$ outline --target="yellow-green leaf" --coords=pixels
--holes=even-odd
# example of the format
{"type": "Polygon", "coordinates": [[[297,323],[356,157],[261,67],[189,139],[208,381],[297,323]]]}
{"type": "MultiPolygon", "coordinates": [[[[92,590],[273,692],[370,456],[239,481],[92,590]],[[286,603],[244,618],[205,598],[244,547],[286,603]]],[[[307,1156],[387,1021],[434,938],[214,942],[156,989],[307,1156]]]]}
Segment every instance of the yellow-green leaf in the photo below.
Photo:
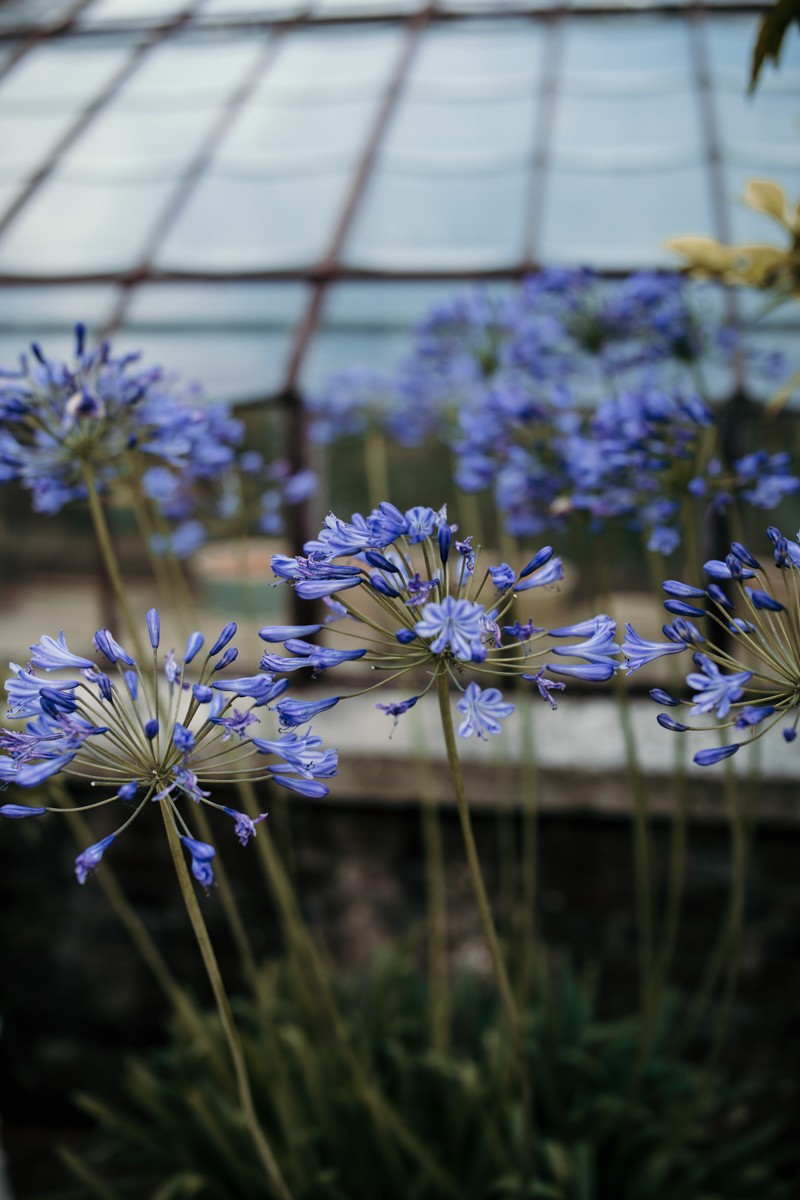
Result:
{"type": "Polygon", "coordinates": [[[744,199],[749,206],[772,217],[787,228],[791,228],[791,221],[785,193],[782,187],[772,181],[754,179],[748,181],[746,185],[744,199]]]}

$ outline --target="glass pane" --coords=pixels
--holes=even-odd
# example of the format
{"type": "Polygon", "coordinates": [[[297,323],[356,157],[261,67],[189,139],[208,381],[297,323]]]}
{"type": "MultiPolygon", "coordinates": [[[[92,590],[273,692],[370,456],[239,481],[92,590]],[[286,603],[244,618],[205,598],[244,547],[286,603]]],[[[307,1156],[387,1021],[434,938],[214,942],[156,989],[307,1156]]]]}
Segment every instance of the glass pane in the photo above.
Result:
{"type": "Polygon", "coordinates": [[[282,388],[295,325],[308,305],[309,289],[301,284],[257,284],[169,285],[139,287],[128,311],[123,330],[126,340],[145,348],[149,359],[155,360],[189,380],[197,381],[208,398],[240,402],[276,393],[282,388]]]}
{"type": "Polygon", "coordinates": [[[71,179],[112,179],[175,178],[192,158],[218,118],[219,109],[244,72],[251,68],[258,54],[258,40],[214,47],[207,44],[187,43],[162,48],[149,57],[131,81],[95,119],[65,160],[64,174],[71,179]],[[205,87],[205,80],[213,75],[213,88],[205,87]]]}
{"type": "Polygon", "coordinates": [[[171,192],[172,184],[140,183],[129,187],[99,184],[85,185],[67,182],[57,174],[33,196],[5,234],[0,245],[0,271],[18,274],[112,272],[129,269],[137,265],[149,230],[171,192]]]}
{"type": "Polygon", "coordinates": [[[645,150],[651,146],[681,148],[689,158],[696,158],[701,150],[701,130],[696,98],[687,91],[618,96],[602,95],[559,95],[556,104],[553,134],[553,147],[556,154],[561,150],[585,150],[595,148],[624,148],[645,150]]]}
{"type": "Polygon", "coordinates": [[[61,112],[65,107],[74,111],[81,108],[107,85],[131,54],[133,48],[129,42],[127,46],[102,44],[89,40],[42,44],[19,60],[0,84],[0,107],[4,110],[61,112]]]}
{"type": "Polygon", "coordinates": [[[521,258],[525,226],[525,209],[529,183],[528,170],[502,171],[491,167],[483,173],[442,175],[394,173],[384,169],[371,182],[344,252],[347,264],[378,269],[441,267],[476,268],[513,264],[521,258]]]}
{"type": "Polygon", "coordinates": [[[635,269],[644,266],[675,265],[674,257],[663,246],[668,238],[711,229],[711,212],[706,172],[700,168],[666,170],[609,172],[554,169],[549,175],[545,191],[544,212],[540,257],[546,262],[635,269]]]}
{"type": "Polygon", "coordinates": [[[719,89],[714,93],[724,160],[754,165],[774,153],[780,162],[788,149],[799,162],[798,148],[800,144],[800,93],[796,96],[786,93],[768,93],[749,96],[740,92],[719,89]]]}
{"type": "Polygon", "coordinates": [[[416,12],[422,7],[424,0],[317,0],[313,7],[313,16],[333,16],[370,15],[388,13],[392,15],[416,12]]]}
{"type": "Polygon", "coordinates": [[[26,340],[33,340],[51,329],[62,329],[71,332],[79,320],[91,328],[99,328],[109,319],[118,294],[117,289],[110,285],[66,286],[41,287],[41,286],[0,286],[0,319],[4,325],[25,331],[21,335],[21,348],[25,347],[26,340]]]}
{"type": "Polygon", "coordinates": [[[460,151],[484,152],[491,147],[495,152],[528,155],[532,153],[536,103],[532,95],[525,99],[448,103],[408,97],[401,105],[387,133],[382,154],[383,162],[414,159],[423,162],[433,153],[438,160],[441,154],[451,155],[460,151]]]}
{"type": "Polygon", "coordinates": [[[3,155],[0,161],[0,177],[4,181],[24,181],[40,166],[44,164],[54,148],[76,120],[76,115],[67,108],[47,114],[28,112],[16,117],[3,107],[0,111],[0,144],[3,148],[3,155]]]}
{"type": "Polygon", "coordinates": [[[542,63],[542,49],[545,31],[543,26],[532,21],[511,20],[499,22],[476,21],[438,25],[428,31],[412,64],[406,88],[409,95],[481,95],[486,89],[492,97],[519,91],[522,85],[524,95],[533,91],[542,63]]]}
{"type": "Polygon", "coordinates": [[[86,324],[91,341],[95,341],[110,316],[118,293],[114,287],[93,285],[86,287],[0,287],[0,318],[3,328],[0,338],[0,368],[15,369],[21,354],[29,354],[30,343],[40,341],[46,353],[71,361],[75,349],[74,328],[77,321],[86,324]]]}
{"type": "Polygon", "coordinates": [[[165,104],[191,108],[213,108],[230,95],[241,79],[251,68],[263,48],[264,34],[221,40],[204,36],[173,38],[149,52],[119,96],[118,103],[138,109],[149,106],[162,111],[165,104]]]}
{"type": "Polygon", "coordinates": [[[288,33],[282,38],[279,52],[265,79],[265,91],[305,97],[334,94],[357,96],[383,94],[388,82],[389,74],[404,41],[405,31],[397,26],[355,26],[357,27],[305,29],[288,33]]]}
{"type": "Polygon", "coordinates": [[[579,92],[584,89],[620,92],[630,89],[641,93],[659,90],[691,90],[692,82],[687,28],[683,18],[615,17],[574,19],[567,22],[562,67],[562,87],[565,92],[579,92]]]}
{"type": "Polygon", "coordinates": [[[272,174],[284,167],[290,169],[292,163],[318,169],[326,165],[342,166],[357,160],[365,144],[375,113],[375,99],[295,103],[260,91],[240,114],[224,142],[215,161],[220,167],[233,164],[261,168],[272,174]]]}
{"type": "Polygon", "coordinates": [[[221,176],[214,171],[200,183],[162,244],[156,258],[157,265],[165,268],[236,270],[311,265],[325,254],[331,241],[335,219],[342,206],[350,180],[350,172],[341,170],[285,177],[247,179],[221,176]]]}
{"type": "Polygon", "coordinates": [[[201,23],[204,19],[247,17],[257,16],[257,17],[281,19],[304,12],[309,5],[302,0],[202,0],[196,11],[195,20],[201,23]]]}
{"type": "Polygon", "coordinates": [[[177,15],[191,5],[191,0],[97,0],[79,16],[79,23],[83,25],[121,21],[148,21],[157,20],[161,22],[177,15]]]}
{"type": "Polygon", "coordinates": [[[215,114],[207,111],[194,113],[167,111],[162,115],[151,112],[138,114],[115,108],[100,115],[64,160],[61,172],[62,179],[76,182],[99,183],[114,182],[136,184],[143,181],[176,180],[191,160],[213,122],[215,114]]]}

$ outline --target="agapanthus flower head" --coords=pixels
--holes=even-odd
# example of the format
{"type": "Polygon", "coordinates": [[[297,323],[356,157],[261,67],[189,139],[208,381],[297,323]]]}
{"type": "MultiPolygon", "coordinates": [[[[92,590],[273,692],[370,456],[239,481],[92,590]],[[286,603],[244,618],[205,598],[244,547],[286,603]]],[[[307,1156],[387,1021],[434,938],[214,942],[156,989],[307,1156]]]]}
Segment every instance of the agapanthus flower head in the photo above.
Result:
{"type": "Polygon", "coordinates": [[[686,705],[692,718],[714,717],[714,724],[684,723],[662,713],[658,720],[663,727],[679,733],[690,729],[731,730],[732,742],[700,750],[693,759],[699,765],[712,765],[735,754],[743,742],[767,735],[775,726],[781,726],[785,740],[793,741],[800,718],[800,545],[773,527],[767,532],[775,550],[775,563],[767,571],[745,545],[735,541],[725,560],[710,560],[704,565],[709,581],[702,602],[697,593],[703,590],[671,580],[664,585],[670,596],[689,595],[702,608],[698,623],[705,622],[703,635],[693,621],[678,619],[664,627],[667,643],[650,643],[639,637],[630,625],[623,648],[631,671],[659,656],[690,650],[693,669],[685,676],[689,693],[680,701],[656,689],[650,694],[658,703],[673,706],[686,705]],[[727,595],[716,581],[726,581],[727,595]]]}
{"type": "MultiPolygon", "coordinates": [[[[318,537],[304,546],[304,554],[293,559],[278,555],[272,560],[275,572],[305,598],[335,598],[338,610],[325,625],[330,632],[342,617],[348,620],[346,649],[339,650],[294,637],[296,628],[267,627],[261,634],[268,643],[284,643],[285,654],[266,653],[261,665],[277,676],[311,667],[314,673],[358,660],[380,673],[379,682],[395,681],[412,672],[422,676],[421,691],[401,701],[376,706],[395,719],[413,707],[439,677],[448,676],[462,693],[460,736],[500,732],[500,721],[514,710],[496,687],[481,686],[491,680],[515,677],[534,680],[539,695],[555,708],[551,693],[565,686],[531,670],[548,653],[578,659],[572,666],[558,660],[546,667],[550,672],[595,681],[610,678],[618,666],[614,621],[604,616],[553,632],[553,644],[531,618],[505,625],[517,598],[525,606],[537,588],[557,586],[563,575],[562,562],[547,545],[517,571],[507,563],[484,565],[471,536],[454,535],[445,510],[417,505],[404,513],[386,501],[365,517],[356,513],[348,522],[330,514],[318,537]],[[572,636],[585,639],[571,645],[561,640],[572,636]],[[476,677],[464,684],[465,672],[476,677]]],[[[275,705],[283,724],[290,728],[343,698],[339,696],[303,704],[291,698],[275,705]]]]}
{"type": "Polygon", "coordinates": [[[199,404],[195,389],[179,385],[158,366],[141,366],[138,353],[114,356],[108,343],[87,349],[84,328],[77,326],[75,359],[68,363],[47,357],[37,344],[29,357],[23,356],[20,371],[0,374],[0,481],[16,480],[32,494],[33,510],[51,515],[70,502],[86,498],[88,467],[96,486],[108,487],[122,475],[140,475],[153,470],[152,491],[183,520],[190,514],[181,510],[181,490],[191,479],[215,477],[231,464],[244,429],[225,406],[199,404]]]}
{"type": "MultiPolygon", "coordinates": [[[[256,833],[256,820],[211,800],[211,787],[267,779],[294,792],[319,798],[329,790],[321,780],[336,773],[336,753],[306,732],[298,753],[298,734],[279,734],[271,741],[254,736],[269,705],[286,691],[287,680],[264,673],[231,679],[221,675],[217,667],[230,652],[237,626],[229,621],[205,653],[202,633],[190,634],[182,660],[171,650],[159,660],[161,629],[156,609],[146,616],[153,656],[150,663],[138,663],[107,629],[96,632],[93,644],[108,673],[90,658],[71,653],[62,633],[57,640],[46,636],[32,648],[28,667],[11,664],[13,674],[6,684],[10,717],[27,719],[24,730],[0,729],[0,786],[34,787],[63,772],[109,790],[108,798],[88,807],[121,801],[128,807],[135,802],[120,828],[84,851],[76,861],[76,875],[82,884],[118,835],[153,801],[164,805],[192,859],[193,874],[206,889],[213,880],[213,848],[192,839],[186,801],[205,804],[235,817],[235,833],[243,844],[256,833]]],[[[0,815],[13,818],[42,814],[50,809],[11,804],[0,807],[0,815]]]]}

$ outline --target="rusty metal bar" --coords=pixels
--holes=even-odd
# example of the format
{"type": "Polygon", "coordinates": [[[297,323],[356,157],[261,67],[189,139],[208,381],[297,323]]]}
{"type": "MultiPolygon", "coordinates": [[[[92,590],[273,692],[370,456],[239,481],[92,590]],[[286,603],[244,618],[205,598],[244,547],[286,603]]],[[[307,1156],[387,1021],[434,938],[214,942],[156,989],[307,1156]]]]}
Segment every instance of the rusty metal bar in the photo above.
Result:
{"type": "Polygon", "coordinates": [[[106,336],[112,334],[123,322],[136,285],[147,279],[153,259],[164,237],[188,201],[197,183],[236,117],[275,57],[283,31],[275,31],[265,42],[262,52],[251,69],[238,84],[228,101],[223,105],[218,117],[153,226],[145,246],[140,263],[128,281],[116,280],[121,283],[120,297],[104,331],[106,336]]]}
{"type": "MultiPolygon", "coordinates": [[[[576,18],[619,15],[632,16],[670,15],[685,18],[688,6],[680,0],[662,0],[639,9],[623,4],[607,3],[592,5],[580,2],[568,7],[563,3],[556,2],[541,6],[476,9],[459,11],[434,9],[436,22],[444,23],[479,20],[518,20],[525,16],[546,18],[563,15],[576,18]]],[[[199,21],[196,28],[205,32],[232,32],[301,25],[312,27],[391,24],[414,19],[420,12],[409,14],[407,10],[397,10],[378,13],[348,13],[315,15],[307,9],[303,12],[282,17],[250,15],[231,17],[220,16],[218,20],[199,21]]],[[[147,26],[121,21],[101,25],[58,30],[59,36],[103,37],[108,35],[135,36],[147,26]]],[[[755,0],[739,4],[732,0],[725,0],[705,10],[721,15],[761,14],[771,6],[755,0]]],[[[0,30],[0,41],[18,40],[31,34],[30,26],[21,26],[14,29],[0,30]]],[[[92,0],[82,0],[82,6],[92,0]]]]}
{"type": "Polygon", "coordinates": [[[308,277],[315,285],[315,290],[304,319],[301,323],[290,355],[285,388],[288,393],[295,392],[305,354],[317,328],[327,287],[332,279],[342,277],[339,259],[343,245],[364,192],[386,129],[423,33],[427,27],[433,14],[433,6],[429,5],[409,20],[407,40],[395,66],[353,180],[351,188],[334,231],[327,254],[314,273],[308,277]]]}
{"type": "Polygon", "coordinates": [[[540,82],[537,91],[539,105],[535,125],[526,228],[524,243],[524,260],[532,267],[536,260],[542,220],[546,181],[546,173],[550,155],[556,103],[558,79],[561,62],[564,33],[562,14],[558,14],[549,21],[546,31],[544,61],[540,82]]]}
{"type": "MultiPolygon", "coordinates": [[[[515,281],[541,269],[536,264],[524,261],[515,264],[484,268],[424,268],[372,269],[337,265],[334,269],[321,267],[215,271],[206,270],[188,271],[144,269],[120,272],[66,273],[57,275],[0,273],[0,287],[30,287],[85,286],[109,284],[127,287],[142,283],[165,285],[176,283],[246,283],[299,282],[320,286],[343,282],[459,282],[473,280],[515,281]]],[[[628,277],[631,268],[604,268],[596,269],[596,275],[610,279],[628,277]]],[[[668,275],[678,273],[672,268],[658,268],[655,273],[668,275]]]]}

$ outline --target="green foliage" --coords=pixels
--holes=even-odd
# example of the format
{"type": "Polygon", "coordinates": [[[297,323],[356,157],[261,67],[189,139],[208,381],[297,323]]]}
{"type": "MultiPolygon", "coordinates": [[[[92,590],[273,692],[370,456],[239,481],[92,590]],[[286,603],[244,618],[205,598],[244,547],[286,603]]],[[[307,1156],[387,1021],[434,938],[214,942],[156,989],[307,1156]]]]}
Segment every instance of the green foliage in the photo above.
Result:
{"type": "Polygon", "coordinates": [[[766,59],[772,59],[774,66],[778,64],[784,37],[793,21],[800,26],[800,0],[776,0],[775,4],[762,16],[753,53],[749,91],[754,91],[762,68],[766,59]]]}
{"type": "MultiPolygon", "coordinates": [[[[301,1019],[288,973],[276,972],[269,1000],[261,1012],[241,1003],[238,1014],[260,1115],[295,1200],[434,1200],[451,1195],[463,1200],[778,1200],[789,1200],[791,1185],[777,1178],[777,1125],[745,1117],[751,1098],[719,1077],[708,1077],[675,1049],[679,1022],[676,1003],[665,1007],[646,1055],[641,1053],[639,1020],[605,1021],[596,1017],[592,987],[563,966],[543,981],[530,1009],[526,1046],[536,1128],[526,1135],[519,1065],[495,1002],[475,978],[461,978],[453,988],[452,1048],[445,1054],[430,1047],[428,997],[424,980],[396,958],[386,958],[367,979],[341,988],[352,1048],[392,1109],[377,1107],[355,1077],[348,1057],[322,1027],[301,1019]],[[403,1120],[452,1184],[436,1180],[393,1129],[393,1112],[403,1120]]],[[[84,1096],[78,1102],[97,1122],[93,1143],[81,1165],[78,1188],[60,1193],[60,1200],[83,1200],[89,1194],[141,1200],[254,1200],[265,1195],[263,1177],[235,1105],[233,1084],[212,1046],[223,1038],[214,1018],[208,1017],[209,1044],[205,1047],[176,1036],[166,1047],[127,1065],[124,1103],[114,1108],[84,1096]]]]}

